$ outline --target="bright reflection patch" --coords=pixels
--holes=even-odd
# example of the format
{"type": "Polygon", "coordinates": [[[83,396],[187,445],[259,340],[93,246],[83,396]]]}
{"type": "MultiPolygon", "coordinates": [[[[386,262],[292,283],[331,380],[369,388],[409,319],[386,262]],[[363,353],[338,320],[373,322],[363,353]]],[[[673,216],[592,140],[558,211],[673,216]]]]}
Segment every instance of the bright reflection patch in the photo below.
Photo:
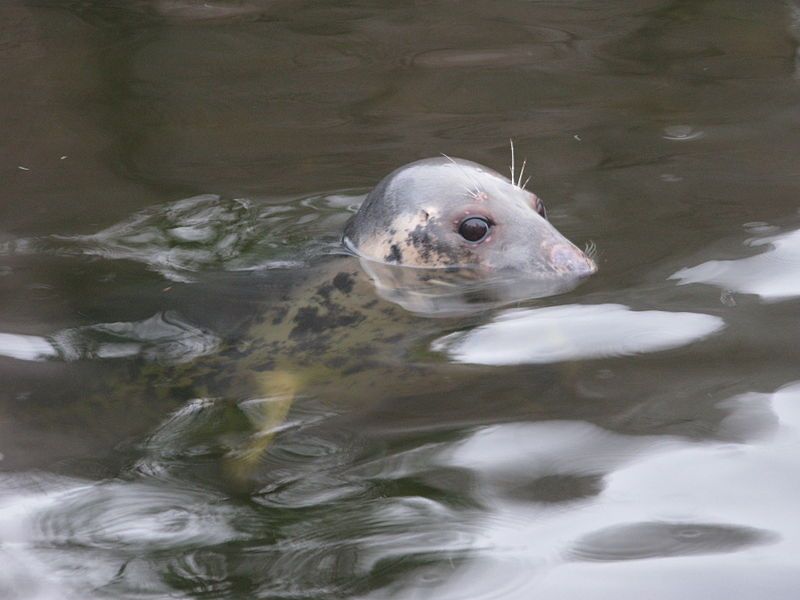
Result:
{"type": "Polygon", "coordinates": [[[800,230],[778,235],[749,241],[748,246],[768,246],[762,254],[736,260],[714,260],[705,262],[693,267],[681,269],[669,278],[678,280],[680,284],[703,283],[716,285],[739,293],[754,294],[770,302],[800,296],[800,230]]]}
{"type": "Polygon", "coordinates": [[[667,435],[626,435],[578,421],[546,421],[495,425],[477,430],[458,444],[444,449],[437,460],[444,466],[468,471],[483,506],[491,507],[474,536],[483,542],[466,564],[438,586],[407,596],[454,600],[464,598],[603,598],[672,600],[678,598],[724,597],[699,591],[726,589],[726,598],[790,598],[796,581],[800,528],[796,507],[800,497],[797,481],[800,410],[800,384],[795,383],[772,394],[748,393],[729,399],[718,406],[725,412],[719,438],[701,441],[667,435]],[[544,501],[533,494],[554,480],[561,485],[562,494],[554,501],[544,501]],[[758,413],[771,418],[771,424],[748,432],[741,428],[758,413]],[[594,486],[581,490],[568,482],[594,481],[594,486]],[[730,419],[739,434],[730,438],[730,419]]]}
{"type": "Polygon", "coordinates": [[[433,341],[432,350],[447,354],[453,362],[492,365],[535,364],[553,363],[570,360],[630,355],[669,349],[685,345],[711,335],[724,327],[724,321],[717,316],[684,312],[648,311],[635,311],[623,305],[604,304],[600,305],[571,305],[536,309],[507,311],[493,321],[472,330],[453,333],[433,341]]]}
{"type": "Polygon", "coordinates": [[[0,333],[0,356],[29,361],[59,360],[70,361],[92,359],[103,359],[141,356],[148,360],[176,363],[187,362],[215,351],[219,344],[218,338],[210,332],[189,323],[174,311],[166,311],[140,321],[128,322],[103,323],[61,330],[48,337],[0,333]]]}

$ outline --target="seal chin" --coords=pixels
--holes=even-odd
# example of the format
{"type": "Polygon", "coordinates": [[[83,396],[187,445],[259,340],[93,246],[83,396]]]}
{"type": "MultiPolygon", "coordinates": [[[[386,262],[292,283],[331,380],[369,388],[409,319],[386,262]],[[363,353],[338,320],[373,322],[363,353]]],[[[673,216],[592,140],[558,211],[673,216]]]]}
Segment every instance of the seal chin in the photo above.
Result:
{"type": "Polygon", "coordinates": [[[579,249],[571,244],[556,244],[549,249],[549,263],[556,272],[561,273],[570,274],[579,277],[585,277],[594,274],[597,270],[596,263],[579,249]]]}

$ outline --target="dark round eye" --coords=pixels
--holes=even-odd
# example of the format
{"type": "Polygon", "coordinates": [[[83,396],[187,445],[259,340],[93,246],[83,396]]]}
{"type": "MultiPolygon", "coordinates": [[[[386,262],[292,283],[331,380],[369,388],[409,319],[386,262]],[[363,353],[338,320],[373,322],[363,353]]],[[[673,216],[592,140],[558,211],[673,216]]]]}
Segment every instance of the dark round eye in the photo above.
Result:
{"type": "Polygon", "coordinates": [[[479,242],[485,238],[488,234],[490,229],[490,224],[488,220],[482,217],[470,217],[461,222],[458,232],[465,239],[471,242],[479,242]]]}

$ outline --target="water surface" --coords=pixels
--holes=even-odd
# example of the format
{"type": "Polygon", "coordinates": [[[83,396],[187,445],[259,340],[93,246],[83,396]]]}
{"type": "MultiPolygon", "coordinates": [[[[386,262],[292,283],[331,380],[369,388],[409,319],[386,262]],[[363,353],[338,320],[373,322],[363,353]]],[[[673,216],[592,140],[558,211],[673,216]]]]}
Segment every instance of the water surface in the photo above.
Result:
{"type": "Polygon", "coordinates": [[[3,75],[0,219],[0,596],[13,599],[140,598],[794,598],[797,579],[800,417],[798,289],[798,7],[791,2],[624,0],[380,2],[11,0],[0,5],[0,71],[3,75]],[[365,359],[364,377],[379,381],[372,393],[336,384],[298,398],[243,484],[225,472],[231,452],[261,435],[259,421],[275,398],[239,394],[235,387],[204,397],[176,380],[142,395],[141,384],[200,361],[235,361],[249,349],[248,325],[271,307],[302,300],[301,288],[342,260],[357,270],[357,261],[338,255],[342,227],[372,185],[399,164],[443,152],[507,170],[511,137],[555,226],[577,244],[596,243],[599,272],[575,290],[543,299],[484,305],[450,318],[414,315],[393,359],[402,387],[365,359]]]}

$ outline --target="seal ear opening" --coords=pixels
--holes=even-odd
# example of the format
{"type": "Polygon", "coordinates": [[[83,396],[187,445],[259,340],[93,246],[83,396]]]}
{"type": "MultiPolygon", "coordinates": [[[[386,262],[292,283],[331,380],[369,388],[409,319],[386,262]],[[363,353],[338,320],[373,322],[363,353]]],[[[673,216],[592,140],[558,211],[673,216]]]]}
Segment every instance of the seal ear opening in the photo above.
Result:
{"type": "Polygon", "coordinates": [[[547,219],[547,213],[545,205],[543,201],[539,197],[534,194],[530,194],[533,196],[532,203],[533,208],[542,218],[547,219]]]}

